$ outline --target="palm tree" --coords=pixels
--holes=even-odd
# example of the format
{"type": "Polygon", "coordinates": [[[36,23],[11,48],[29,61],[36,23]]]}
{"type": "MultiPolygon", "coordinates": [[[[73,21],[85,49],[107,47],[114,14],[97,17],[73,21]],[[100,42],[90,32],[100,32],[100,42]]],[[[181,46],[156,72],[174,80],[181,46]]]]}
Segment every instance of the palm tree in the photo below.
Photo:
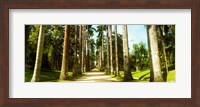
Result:
{"type": "Polygon", "coordinates": [[[83,70],[82,67],[82,25],[80,25],[79,28],[79,61],[80,69],[80,73],[81,75],[83,70]]]}
{"type": "Polygon", "coordinates": [[[78,62],[77,55],[77,45],[78,31],[78,25],[75,25],[75,36],[74,41],[75,45],[74,48],[75,46],[74,51],[74,55],[75,59],[74,57],[73,71],[73,76],[75,76],[79,75],[79,73],[77,63],[78,63],[77,60],[78,62]]]}
{"type": "Polygon", "coordinates": [[[148,37],[150,44],[149,42],[150,46],[149,50],[150,52],[150,58],[152,59],[150,59],[152,66],[151,65],[153,72],[151,76],[153,76],[153,81],[156,82],[163,82],[164,80],[162,76],[160,64],[159,52],[158,48],[157,35],[156,29],[156,25],[149,25],[148,24],[147,29],[149,33],[148,36],[150,37],[148,37]]]}
{"type": "Polygon", "coordinates": [[[107,39],[107,43],[106,44],[107,50],[106,48],[107,52],[107,60],[106,58],[107,62],[107,67],[106,74],[110,74],[111,73],[110,70],[110,65],[109,61],[110,63],[109,59],[110,61],[109,50],[109,36],[108,31],[109,33],[108,28],[108,26],[106,26],[107,31],[106,29],[107,39]]]}
{"type": "Polygon", "coordinates": [[[68,44],[69,34],[68,36],[69,29],[69,25],[65,25],[64,39],[63,48],[63,53],[62,64],[60,76],[60,79],[63,80],[67,79],[67,75],[68,65],[68,56],[69,58],[68,53],[68,44]]]}
{"type": "Polygon", "coordinates": [[[168,64],[166,55],[166,51],[165,48],[166,48],[164,40],[163,31],[161,27],[163,26],[159,25],[158,27],[160,35],[162,46],[163,55],[164,57],[163,56],[165,63],[165,68],[166,70],[163,74],[165,82],[166,81],[167,81],[168,68],[168,64]]]}
{"type": "Polygon", "coordinates": [[[117,25],[115,25],[115,61],[116,59],[115,63],[116,62],[115,75],[115,76],[119,76],[118,63],[118,53],[117,40],[118,37],[117,34],[118,36],[117,31],[117,25]]]}
{"type": "Polygon", "coordinates": [[[105,64],[104,59],[104,31],[106,28],[106,26],[105,25],[101,25],[97,26],[97,32],[100,32],[98,34],[97,47],[100,49],[98,50],[102,50],[97,53],[102,56],[99,56],[98,60],[99,59],[98,65],[99,64],[101,69],[101,67],[104,67],[104,62],[105,64]]]}
{"type": "Polygon", "coordinates": [[[124,80],[126,81],[133,80],[133,78],[131,74],[131,72],[129,66],[129,55],[128,42],[128,38],[127,25],[122,25],[123,29],[123,49],[124,63],[124,80]]]}
{"type": "Polygon", "coordinates": [[[81,69],[82,73],[84,73],[86,69],[85,70],[86,65],[85,61],[86,57],[85,59],[86,53],[86,25],[83,25],[82,30],[83,33],[82,38],[82,59],[81,63],[82,61],[81,65],[81,69]]]}
{"type": "Polygon", "coordinates": [[[112,55],[112,25],[109,25],[108,27],[109,31],[109,35],[110,39],[109,37],[110,43],[110,71],[112,75],[113,73],[113,64],[112,60],[113,62],[112,55]]]}
{"type": "Polygon", "coordinates": [[[104,31],[103,33],[104,29],[104,25],[102,25],[101,28],[102,36],[102,38],[101,42],[102,40],[101,46],[102,44],[101,48],[101,52],[102,58],[101,56],[102,60],[102,67],[104,67],[104,31]]]}
{"type": "Polygon", "coordinates": [[[39,77],[41,68],[42,60],[43,47],[44,43],[44,34],[45,28],[41,25],[40,24],[40,29],[39,33],[38,42],[37,48],[36,59],[35,63],[34,72],[32,77],[31,82],[38,82],[40,78],[39,77]]]}
{"type": "Polygon", "coordinates": [[[91,50],[91,46],[92,42],[91,43],[91,38],[94,34],[94,30],[95,31],[97,30],[91,26],[93,25],[87,25],[87,64],[86,68],[87,66],[87,71],[90,71],[91,69],[91,65],[90,64],[92,59],[91,58],[91,52],[92,54],[91,50]]]}

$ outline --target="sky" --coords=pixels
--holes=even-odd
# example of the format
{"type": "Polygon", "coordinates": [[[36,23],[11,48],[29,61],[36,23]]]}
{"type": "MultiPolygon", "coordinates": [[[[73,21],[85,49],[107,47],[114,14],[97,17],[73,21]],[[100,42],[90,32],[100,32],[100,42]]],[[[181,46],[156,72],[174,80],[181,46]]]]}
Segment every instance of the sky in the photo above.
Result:
{"type": "MultiPolygon", "coordinates": [[[[128,40],[129,48],[129,52],[132,52],[133,50],[133,44],[143,42],[146,44],[146,48],[148,47],[147,40],[147,34],[146,27],[143,25],[127,25],[128,29],[128,40]]],[[[122,25],[117,25],[117,32],[120,34],[122,34],[122,25]]],[[[98,34],[98,32],[94,32],[94,36],[93,37],[95,40],[95,42],[98,34]]],[[[96,30],[97,29],[97,25],[93,25],[92,28],[93,26],[96,30]]],[[[112,25],[112,33],[114,30],[114,25],[112,25]]]]}

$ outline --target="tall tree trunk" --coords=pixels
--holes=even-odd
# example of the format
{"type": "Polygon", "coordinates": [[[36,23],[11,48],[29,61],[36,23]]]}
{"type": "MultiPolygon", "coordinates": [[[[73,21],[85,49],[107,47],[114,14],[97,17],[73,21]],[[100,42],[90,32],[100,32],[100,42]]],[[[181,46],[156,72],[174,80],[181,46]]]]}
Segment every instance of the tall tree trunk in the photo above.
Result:
{"type": "Polygon", "coordinates": [[[102,65],[102,61],[101,58],[102,60],[101,55],[101,46],[99,46],[99,67],[100,69],[102,65]]]}
{"type": "Polygon", "coordinates": [[[133,80],[132,74],[131,73],[129,65],[130,65],[129,62],[129,55],[128,42],[128,38],[127,25],[123,25],[123,49],[124,63],[124,80],[126,81],[133,80]]]}
{"type": "Polygon", "coordinates": [[[151,59],[152,59],[151,56],[151,52],[150,47],[151,49],[150,44],[149,31],[149,27],[151,27],[147,25],[146,28],[147,26],[147,33],[148,45],[149,53],[148,51],[150,63],[150,80],[148,81],[153,82],[154,80],[154,78],[153,67],[151,59]]]}
{"type": "Polygon", "coordinates": [[[110,65],[109,61],[110,63],[109,59],[110,61],[109,50],[109,41],[108,28],[107,29],[107,44],[106,42],[107,50],[107,60],[106,58],[107,62],[107,67],[106,74],[111,74],[110,69],[110,65]]]}
{"type": "Polygon", "coordinates": [[[41,79],[39,77],[41,68],[42,60],[43,49],[44,41],[44,34],[45,28],[41,25],[40,24],[40,29],[39,33],[38,42],[37,48],[36,59],[35,63],[34,72],[32,77],[31,82],[37,82],[41,79]]]}
{"type": "Polygon", "coordinates": [[[78,64],[77,59],[77,37],[78,31],[78,27],[79,26],[75,25],[75,39],[74,37],[75,41],[74,54],[74,58],[73,71],[73,76],[77,76],[78,74],[78,67],[77,62],[78,64]]]}
{"type": "Polygon", "coordinates": [[[84,46],[85,42],[84,43],[85,37],[84,38],[85,35],[85,30],[84,32],[85,29],[83,24],[82,26],[82,33],[83,31],[82,40],[82,50],[81,63],[81,70],[83,74],[84,72],[84,50],[85,44],[84,46]]]}
{"type": "Polygon", "coordinates": [[[115,61],[116,59],[115,63],[116,62],[115,75],[115,76],[119,76],[118,63],[118,53],[117,40],[117,36],[118,38],[117,34],[118,36],[117,31],[117,25],[115,25],[115,61]]]}
{"type": "MultiPolygon", "coordinates": [[[[90,43],[90,37],[88,37],[87,44],[87,61],[86,65],[87,63],[86,67],[86,71],[90,71],[89,65],[90,57],[89,58],[90,54],[90,51],[89,53],[90,45],[89,47],[90,43]]],[[[89,35],[88,34],[88,36],[89,36],[89,35]]]]}
{"type": "Polygon", "coordinates": [[[115,74],[113,72],[113,64],[112,60],[113,62],[112,55],[112,25],[109,25],[109,30],[110,44],[110,70],[111,74],[115,74]]]}
{"type": "Polygon", "coordinates": [[[62,64],[60,78],[62,80],[66,80],[67,78],[68,64],[68,58],[69,60],[68,56],[69,57],[68,53],[68,49],[69,35],[68,36],[69,29],[69,25],[65,25],[64,41],[63,49],[63,53],[62,64]]]}
{"type": "Polygon", "coordinates": [[[90,56],[90,36],[89,29],[90,29],[88,24],[87,29],[87,56],[86,67],[86,71],[90,71],[90,59],[91,61],[90,56]]]}
{"type": "Polygon", "coordinates": [[[102,60],[102,64],[101,64],[103,68],[104,66],[104,39],[103,28],[103,24],[102,26],[102,44],[101,48],[102,46],[101,52],[102,58],[101,56],[102,60]]]}
{"type": "Polygon", "coordinates": [[[90,42],[89,54],[90,53],[89,68],[91,71],[92,67],[92,44],[90,42]]]}
{"type": "Polygon", "coordinates": [[[82,50],[82,72],[85,72],[86,64],[86,57],[85,59],[86,55],[86,33],[87,35],[86,30],[86,25],[83,25],[83,41],[82,45],[83,43],[82,50]]]}
{"type": "Polygon", "coordinates": [[[148,30],[149,30],[149,34],[150,48],[152,65],[153,72],[154,82],[163,82],[164,80],[162,76],[160,65],[159,51],[158,48],[157,36],[156,29],[156,25],[151,25],[148,30]]]}
{"type": "Polygon", "coordinates": [[[161,28],[161,26],[158,26],[160,33],[161,40],[162,44],[162,49],[164,57],[165,65],[165,69],[166,69],[164,73],[163,74],[164,80],[167,81],[168,68],[168,64],[167,60],[165,46],[166,48],[164,40],[163,32],[161,28]]]}
{"type": "Polygon", "coordinates": [[[81,75],[83,72],[82,59],[83,51],[82,50],[83,44],[83,40],[82,29],[82,25],[80,25],[79,28],[79,61],[80,69],[81,73],[80,71],[81,75]]]}

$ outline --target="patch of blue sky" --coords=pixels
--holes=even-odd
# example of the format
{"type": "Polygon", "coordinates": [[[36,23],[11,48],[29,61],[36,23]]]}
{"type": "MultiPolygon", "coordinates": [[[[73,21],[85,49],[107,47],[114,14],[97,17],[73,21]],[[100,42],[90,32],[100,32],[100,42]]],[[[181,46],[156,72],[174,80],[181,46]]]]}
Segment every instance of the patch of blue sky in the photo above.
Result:
{"type": "MultiPolygon", "coordinates": [[[[128,40],[129,48],[129,52],[132,52],[133,50],[133,44],[139,43],[141,42],[145,43],[146,48],[148,48],[147,35],[147,33],[145,25],[127,25],[128,29],[128,40]]],[[[117,25],[117,28],[119,29],[117,29],[119,34],[122,34],[122,25],[117,25]]],[[[93,37],[95,41],[96,41],[98,33],[96,32],[95,32],[93,37]]],[[[99,25],[94,25],[91,27],[95,27],[93,28],[97,29],[97,26],[99,25]]],[[[112,31],[114,31],[114,24],[112,27],[112,31]]]]}

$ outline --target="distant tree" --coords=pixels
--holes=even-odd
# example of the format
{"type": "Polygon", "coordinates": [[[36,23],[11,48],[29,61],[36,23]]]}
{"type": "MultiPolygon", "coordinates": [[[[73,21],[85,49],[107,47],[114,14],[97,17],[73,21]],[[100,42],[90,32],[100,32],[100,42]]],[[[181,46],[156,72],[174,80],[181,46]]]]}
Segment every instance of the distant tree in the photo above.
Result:
{"type": "Polygon", "coordinates": [[[132,58],[133,62],[132,60],[133,64],[132,64],[137,72],[137,70],[141,70],[146,66],[148,66],[148,62],[147,49],[145,48],[145,44],[142,42],[134,44],[133,45],[133,49],[132,58]]]}

